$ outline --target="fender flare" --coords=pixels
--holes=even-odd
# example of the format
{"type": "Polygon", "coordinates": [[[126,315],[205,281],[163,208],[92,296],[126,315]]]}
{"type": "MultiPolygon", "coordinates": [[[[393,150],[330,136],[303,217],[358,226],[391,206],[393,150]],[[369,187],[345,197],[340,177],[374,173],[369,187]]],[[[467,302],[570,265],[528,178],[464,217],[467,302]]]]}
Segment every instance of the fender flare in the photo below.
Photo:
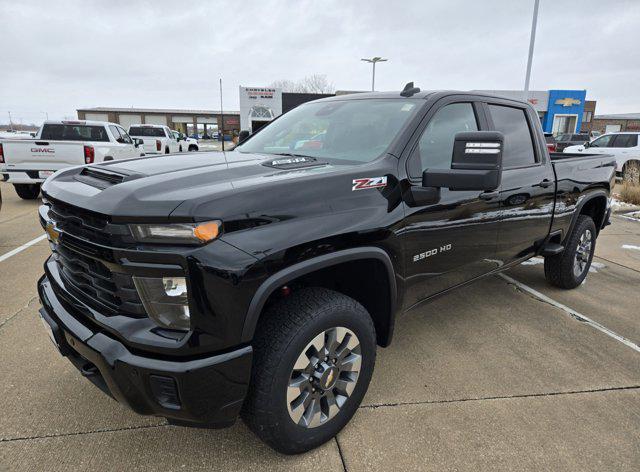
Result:
{"type": "Polygon", "coordinates": [[[253,338],[258,321],[267,300],[274,290],[292,280],[315,271],[346,262],[367,259],[376,259],[384,264],[388,275],[390,295],[389,338],[391,337],[395,320],[395,313],[398,295],[394,268],[388,253],[381,248],[372,246],[346,249],[315,257],[289,266],[271,275],[259,286],[250,303],[245,320],[242,332],[242,342],[250,342],[253,338]]]}
{"type": "MultiPolygon", "coordinates": [[[[563,244],[572,232],[577,222],[578,217],[586,203],[596,198],[603,197],[605,198],[605,200],[609,198],[609,194],[603,189],[599,189],[589,193],[589,195],[584,198],[575,209],[571,222],[566,234],[563,239],[563,244]]],[[[597,231],[599,232],[603,225],[604,221],[595,222],[597,231]]],[[[605,212],[602,219],[606,219],[607,208],[605,203],[605,212]]]]}

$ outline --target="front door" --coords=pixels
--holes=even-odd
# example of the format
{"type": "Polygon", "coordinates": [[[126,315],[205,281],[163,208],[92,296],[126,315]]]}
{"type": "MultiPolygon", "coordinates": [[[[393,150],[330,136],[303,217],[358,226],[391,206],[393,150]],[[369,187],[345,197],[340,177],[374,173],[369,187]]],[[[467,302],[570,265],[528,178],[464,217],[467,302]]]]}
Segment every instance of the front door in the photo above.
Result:
{"type": "MultiPolygon", "coordinates": [[[[497,239],[499,205],[497,200],[485,199],[486,195],[479,191],[455,191],[442,187],[439,203],[420,206],[407,206],[405,224],[402,234],[405,253],[405,310],[431,296],[488,272],[497,267],[494,259],[497,239]]],[[[450,169],[455,133],[487,129],[482,111],[477,104],[469,102],[456,102],[454,96],[439,102],[428,114],[422,131],[409,156],[407,171],[412,185],[419,186],[422,172],[429,169],[450,169]]]]}

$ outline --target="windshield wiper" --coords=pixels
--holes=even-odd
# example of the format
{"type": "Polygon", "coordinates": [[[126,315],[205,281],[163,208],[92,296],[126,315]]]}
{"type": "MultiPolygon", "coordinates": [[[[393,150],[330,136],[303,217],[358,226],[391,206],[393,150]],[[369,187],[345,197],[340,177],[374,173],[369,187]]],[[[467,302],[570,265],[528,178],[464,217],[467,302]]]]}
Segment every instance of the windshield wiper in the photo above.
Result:
{"type": "Polygon", "coordinates": [[[291,153],[287,153],[286,152],[282,153],[276,153],[272,155],[274,155],[290,157],[296,157],[309,158],[316,159],[316,157],[307,155],[291,153]]]}

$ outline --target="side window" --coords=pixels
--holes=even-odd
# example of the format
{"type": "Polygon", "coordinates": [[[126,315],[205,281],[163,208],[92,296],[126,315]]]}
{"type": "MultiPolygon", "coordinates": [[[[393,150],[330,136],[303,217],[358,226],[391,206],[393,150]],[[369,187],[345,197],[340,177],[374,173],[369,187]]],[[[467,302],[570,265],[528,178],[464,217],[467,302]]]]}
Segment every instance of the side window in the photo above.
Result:
{"type": "Polygon", "coordinates": [[[589,147],[594,147],[605,148],[610,147],[610,142],[611,144],[612,138],[616,135],[606,135],[596,139],[592,142],[591,142],[589,147]]]}
{"type": "Polygon", "coordinates": [[[452,154],[455,135],[460,132],[477,131],[478,126],[472,103],[453,103],[440,108],[430,119],[413,153],[412,160],[412,173],[416,176],[420,174],[426,169],[449,169],[451,165],[452,154]]]}
{"type": "Polygon", "coordinates": [[[131,144],[132,144],[132,141],[130,137],[122,127],[118,126],[117,128],[122,138],[124,143],[131,144]]]}
{"type": "Polygon", "coordinates": [[[618,148],[626,148],[633,147],[637,146],[637,135],[629,134],[618,134],[620,135],[615,135],[611,142],[609,147],[618,148]]]}
{"type": "Polygon", "coordinates": [[[122,141],[120,133],[117,127],[113,125],[110,125],[109,127],[111,132],[113,135],[115,141],[120,142],[122,141]]]}
{"type": "Polygon", "coordinates": [[[511,107],[496,105],[489,105],[489,110],[494,124],[495,130],[502,132],[504,136],[503,165],[505,168],[525,166],[534,164],[536,162],[532,138],[525,110],[511,107]]]}

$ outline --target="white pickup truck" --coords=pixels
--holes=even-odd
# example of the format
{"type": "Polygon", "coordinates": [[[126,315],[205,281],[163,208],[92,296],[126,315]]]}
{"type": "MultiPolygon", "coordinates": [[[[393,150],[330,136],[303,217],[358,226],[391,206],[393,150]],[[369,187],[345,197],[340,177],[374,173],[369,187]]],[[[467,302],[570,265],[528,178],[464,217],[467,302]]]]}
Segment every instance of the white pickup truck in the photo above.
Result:
{"type": "Polygon", "coordinates": [[[185,145],[183,150],[183,145],[176,135],[175,136],[169,127],[164,125],[142,124],[134,124],[129,127],[129,135],[143,140],[146,154],[166,154],[182,152],[187,150],[185,145]]]}
{"type": "Polygon", "coordinates": [[[24,199],[35,199],[39,197],[41,183],[56,171],[72,166],[138,157],[145,155],[141,140],[133,140],[121,126],[113,123],[81,120],[83,121],[46,121],[37,133],[34,139],[0,139],[0,172],[7,181],[13,184],[18,195],[24,199]]]}
{"type": "Polygon", "coordinates": [[[180,144],[179,152],[184,152],[188,151],[191,152],[195,152],[199,150],[199,142],[195,139],[187,136],[180,132],[173,130],[171,132],[174,137],[180,144]]]}

